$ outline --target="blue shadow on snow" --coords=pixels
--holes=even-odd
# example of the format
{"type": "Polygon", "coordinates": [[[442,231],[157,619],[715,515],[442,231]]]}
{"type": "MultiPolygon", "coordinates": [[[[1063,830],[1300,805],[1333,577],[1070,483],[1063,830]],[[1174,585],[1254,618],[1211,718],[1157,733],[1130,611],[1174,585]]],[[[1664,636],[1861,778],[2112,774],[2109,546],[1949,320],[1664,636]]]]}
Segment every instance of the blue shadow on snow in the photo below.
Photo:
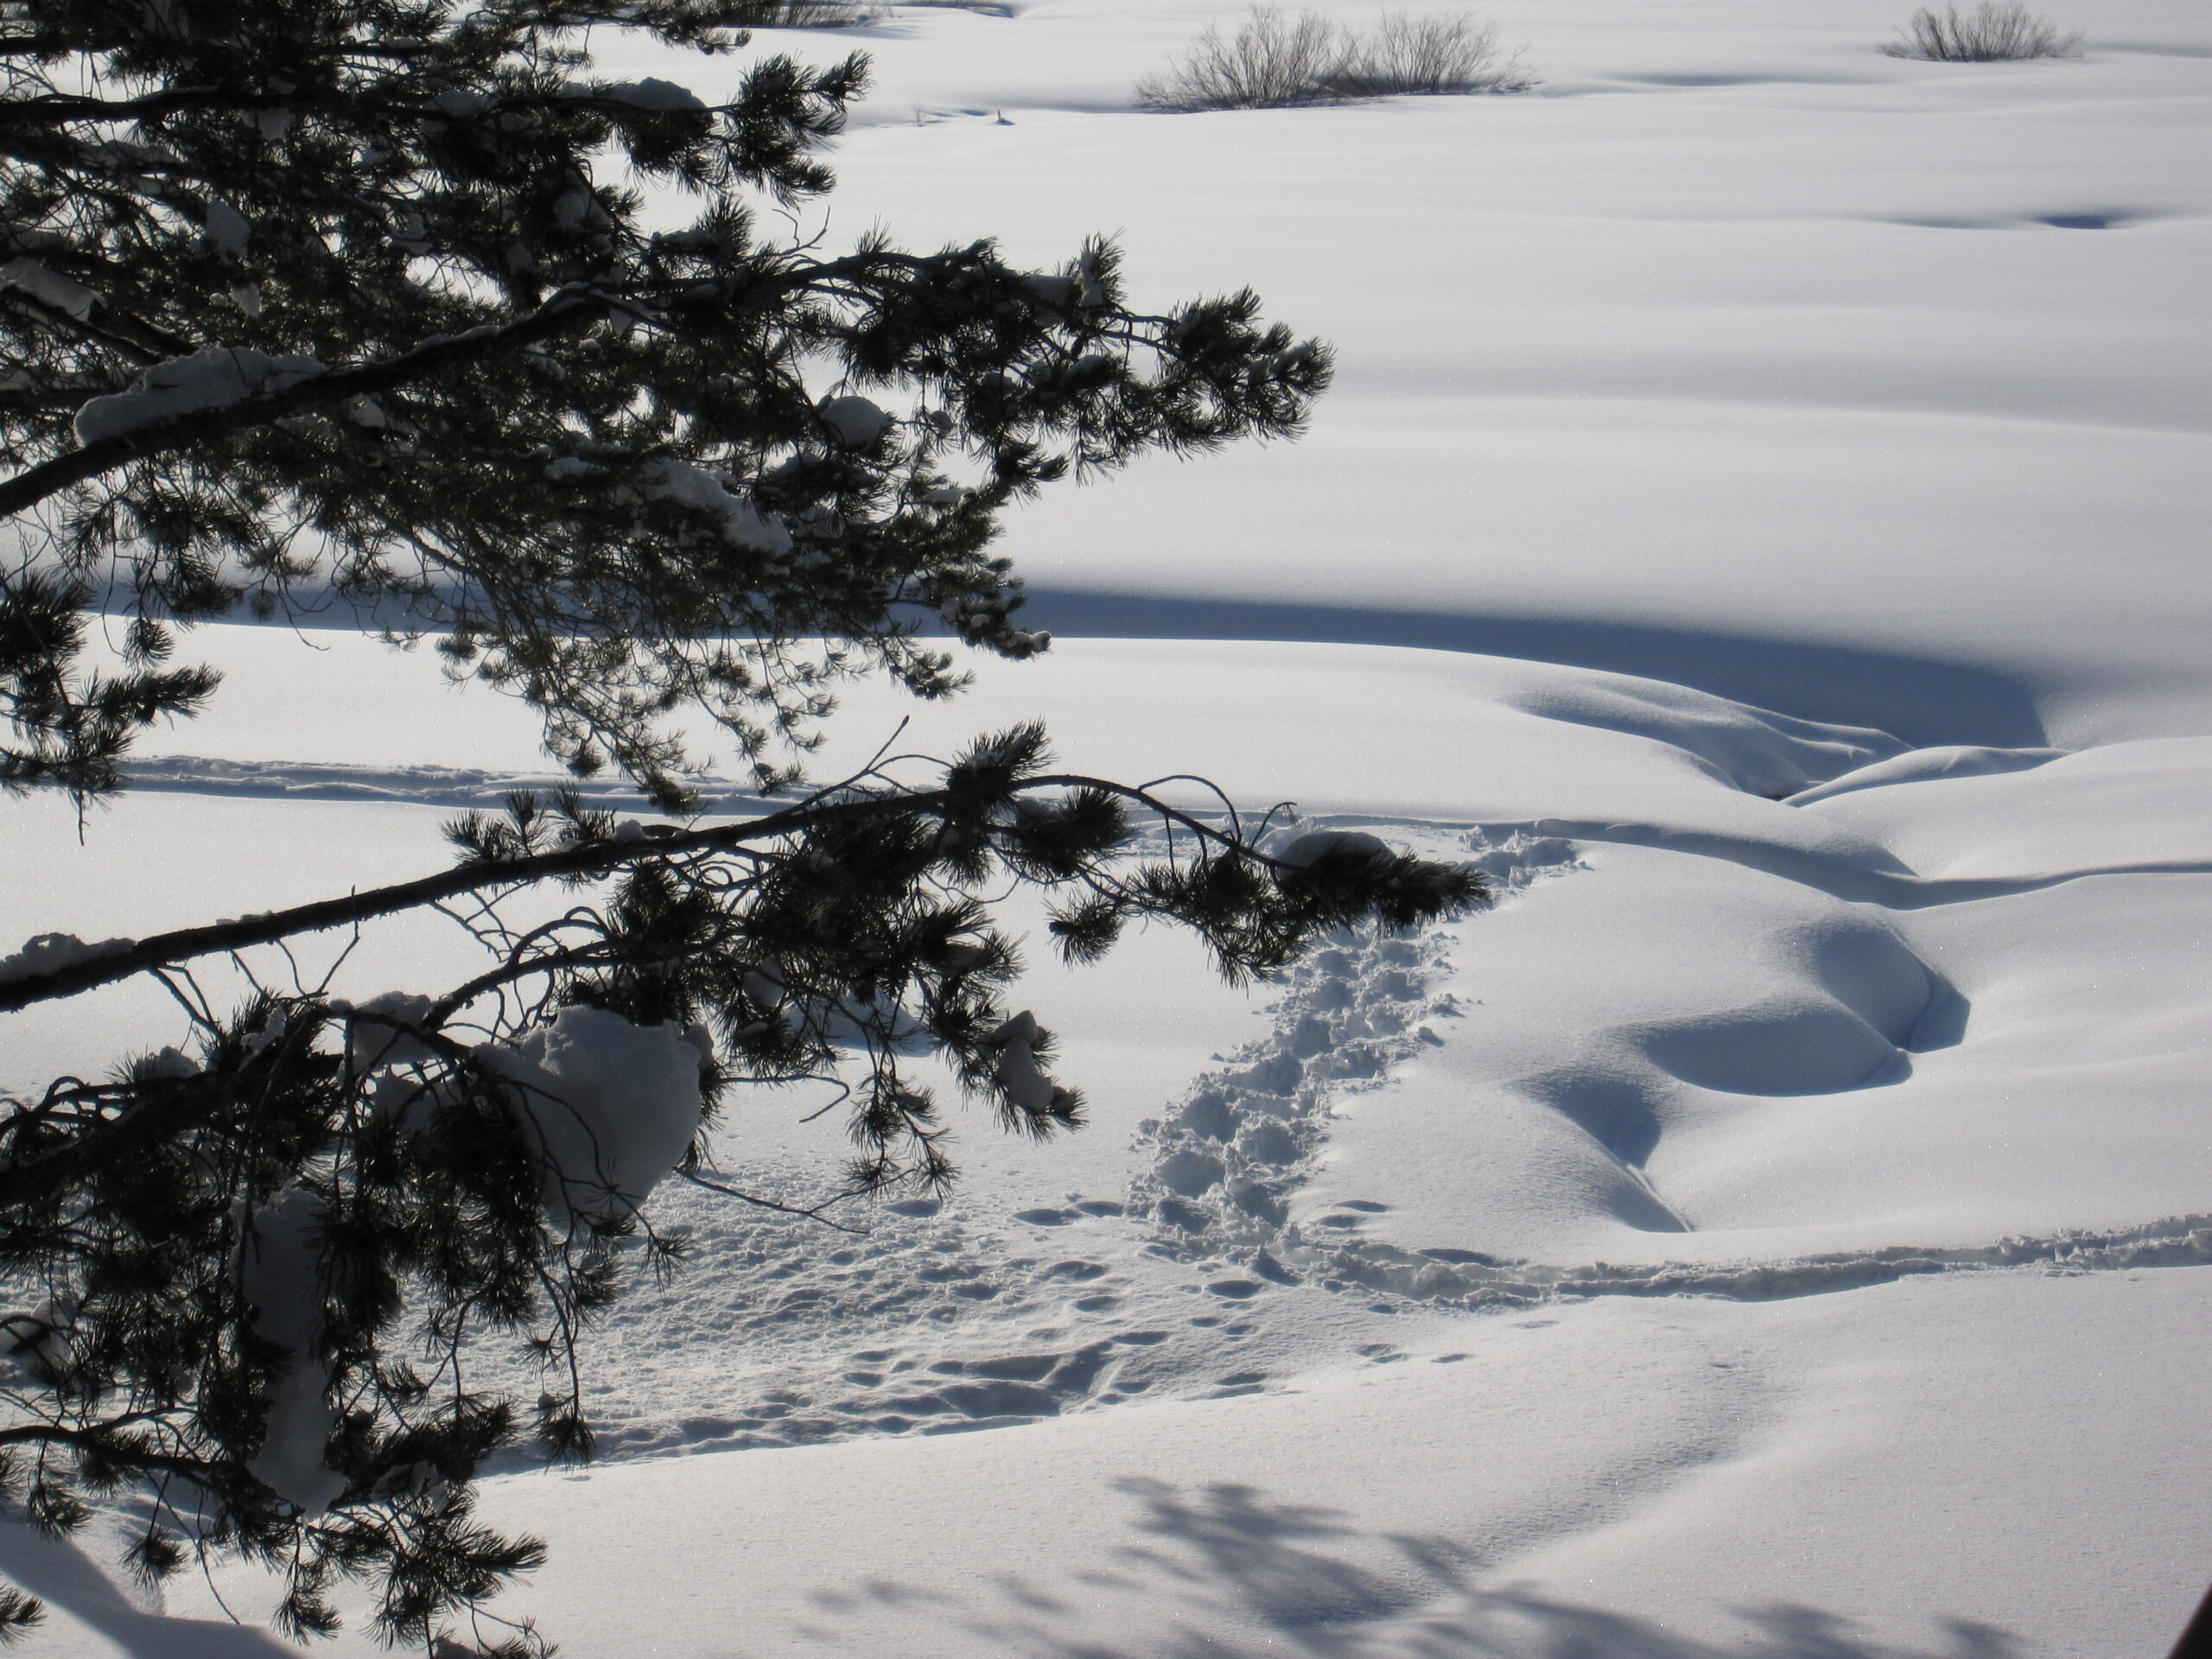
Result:
{"type": "Polygon", "coordinates": [[[1022,620],[1069,637],[1233,639],[1376,645],[1458,652],[1590,668],[1678,683],[1803,719],[1879,728],[1915,747],[1957,744],[2028,748],[2044,745],[2047,733],[2024,683],[1988,667],[1853,647],[1662,625],[1499,614],[1471,614],[1032,588],[1022,620]]]}

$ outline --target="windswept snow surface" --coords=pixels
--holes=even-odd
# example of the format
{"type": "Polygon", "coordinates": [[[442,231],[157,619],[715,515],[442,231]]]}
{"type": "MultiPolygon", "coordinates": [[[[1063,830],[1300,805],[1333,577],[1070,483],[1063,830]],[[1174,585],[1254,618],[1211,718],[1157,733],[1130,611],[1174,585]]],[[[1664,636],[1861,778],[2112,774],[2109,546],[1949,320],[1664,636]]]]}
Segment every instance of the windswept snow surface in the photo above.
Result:
{"type": "MultiPolygon", "coordinates": [[[[881,89],[842,150],[830,239],[879,218],[909,245],[995,232],[1040,270],[1118,226],[1141,302],[1255,282],[1275,312],[1338,344],[1342,372],[1306,442],[1135,471],[1023,511],[1007,537],[1060,643],[945,705],[853,696],[818,772],[899,747],[944,754],[973,733],[1041,715],[1069,766],[1129,779],[1202,772],[1245,811],[1294,800],[1300,835],[1353,835],[1481,864],[1501,893],[1494,911],[1405,939],[1346,935],[1252,997],[1218,985],[1187,940],[1153,931],[1084,972],[1036,960],[1020,995],[1093,1103],[1091,1128],[1044,1147],[964,1126],[955,1195],[837,1211],[844,1233],[668,1181],[648,1213],[694,1236],[691,1267],[609,1317],[588,1356],[601,1465],[491,1482],[488,1517],[547,1536],[554,1564],[502,1603],[584,1655],[1515,1659],[2157,1659],[2212,1575],[2212,1388],[2200,1335],[2212,1313],[2212,687],[2203,270],[2212,264],[2212,25],[2183,0],[2101,0],[2049,14],[2088,35],[2079,61],[1944,67],[1882,57],[1904,3],[1504,3],[1491,12],[1547,81],[1535,95],[1176,118],[1130,113],[1130,84],[1235,3],[1020,0],[1002,7],[897,7],[863,32],[775,35],[802,55],[874,52],[881,89]]],[[[525,712],[354,633],[225,627],[186,641],[229,677],[209,714],[144,746],[136,794],[79,827],[60,798],[10,800],[0,942],[109,939],[422,873],[447,813],[548,778],[525,712]]],[[[270,1655],[195,1583],[150,1598],[102,1554],[0,1527],[0,1569],[50,1601],[48,1651],[270,1655]]],[[[136,984],[7,1020],[0,1082],[16,1087],[182,1040],[166,999],[136,984]]],[[[715,1145],[728,1181],[787,1201],[829,1190],[842,1139],[802,1093],[741,1102],[715,1145]]],[[[467,941],[420,919],[367,934],[333,982],[358,999],[428,994],[472,970],[467,941]]],[[[726,66],[615,52],[603,72],[721,98],[726,66]]],[[[251,1618],[269,1586],[229,1569],[214,1584],[251,1618]]]]}

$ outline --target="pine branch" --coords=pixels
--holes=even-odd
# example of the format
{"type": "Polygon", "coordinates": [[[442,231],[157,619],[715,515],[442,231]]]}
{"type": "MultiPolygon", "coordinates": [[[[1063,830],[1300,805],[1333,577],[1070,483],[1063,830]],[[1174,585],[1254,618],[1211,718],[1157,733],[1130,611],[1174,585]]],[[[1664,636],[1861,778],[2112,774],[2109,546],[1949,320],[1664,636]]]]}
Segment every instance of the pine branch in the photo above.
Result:
{"type": "MultiPolygon", "coordinates": [[[[552,852],[492,863],[467,863],[435,875],[270,912],[150,937],[123,949],[39,976],[0,979],[0,1014],[74,995],[157,968],[418,909],[457,896],[569,878],[601,876],[644,862],[698,854],[740,852],[781,838],[895,815],[931,814],[958,802],[958,792],[950,788],[840,799],[816,799],[756,820],[626,842],[595,841],[552,852]]],[[[1050,774],[1022,779],[1014,796],[1047,791],[1098,791],[1142,807],[1205,842],[1276,871],[1294,868],[1142,789],[1082,774],[1050,774]]]]}
{"type": "Polygon", "coordinates": [[[22,512],[60,493],[116,468],[235,432],[274,423],[286,417],[413,384],[442,371],[543,341],[580,326],[601,320],[632,302],[587,289],[565,290],[530,315],[500,327],[485,327],[453,337],[429,340],[395,358],[308,376],[277,391],[252,397],[218,408],[190,410],[113,435],[0,480],[0,517],[22,512]]]}

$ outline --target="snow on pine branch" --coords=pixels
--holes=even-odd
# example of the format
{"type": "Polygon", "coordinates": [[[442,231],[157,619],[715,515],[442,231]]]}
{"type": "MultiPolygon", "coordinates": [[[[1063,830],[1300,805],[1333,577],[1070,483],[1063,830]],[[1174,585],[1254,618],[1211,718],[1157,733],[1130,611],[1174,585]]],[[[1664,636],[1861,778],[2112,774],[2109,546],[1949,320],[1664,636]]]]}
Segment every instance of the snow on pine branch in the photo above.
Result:
{"type": "Polygon", "coordinates": [[[722,479],[690,462],[664,458],[652,461],[641,470],[648,499],[671,501],[714,517],[724,540],[774,556],[789,553],[794,546],[792,537],[782,525],[763,515],[750,503],[732,493],[722,479]]]}
{"type": "Polygon", "coordinates": [[[281,1370],[270,1385],[269,1413],[262,1450],[245,1465],[250,1472],[308,1516],[324,1513],[345,1490],[346,1478],[327,1465],[323,1453],[340,1414],[329,1402],[330,1373],[317,1354],[324,1292],[319,1268],[321,1235],[327,1224],[327,1210],[315,1192],[292,1186],[257,1214],[244,1251],[242,1288],[253,1308],[255,1332],[281,1351],[281,1370]]]}
{"type": "Polygon", "coordinates": [[[11,289],[27,294],[37,302],[80,321],[87,320],[93,307],[103,299],[97,290],[53,270],[27,256],[11,259],[0,265],[0,290],[11,289]]]}
{"type": "Polygon", "coordinates": [[[688,88],[657,77],[627,81],[594,84],[570,82],[562,86],[563,98],[616,103],[654,112],[704,111],[709,106],[688,88]]]}
{"type": "Polygon", "coordinates": [[[579,1006],[563,1009],[550,1026],[533,1029],[513,1045],[486,1044],[474,1051],[483,1065],[516,1087],[545,1167],[543,1198],[548,1219],[557,1230],[632,1216],[686,1153],[696,1134],[703,1106],[700,1078],[713,1045],[702,1028],[664,1024],[644,1027],[604,1009],[579,1006]]]}
{"type": "Polygon", "coordinates": [[[67,933],[45,933],[30,938],[18,950],[0,957],[0,982],[35,978],[106,957],[124,954],[136,947],[136,940],[118,938],[90,944],[67,933]]]}
{"type": "Polygon", "coordinates": [[[149,365],[125,391],[92,399],[78,410],[73,428],[80,448],[188,414],[229,407],[257,397],[276,393],[327,372],[324,365],[312,357],[296,354],[274,356],[249,348],[217,346],[149,365]]]}

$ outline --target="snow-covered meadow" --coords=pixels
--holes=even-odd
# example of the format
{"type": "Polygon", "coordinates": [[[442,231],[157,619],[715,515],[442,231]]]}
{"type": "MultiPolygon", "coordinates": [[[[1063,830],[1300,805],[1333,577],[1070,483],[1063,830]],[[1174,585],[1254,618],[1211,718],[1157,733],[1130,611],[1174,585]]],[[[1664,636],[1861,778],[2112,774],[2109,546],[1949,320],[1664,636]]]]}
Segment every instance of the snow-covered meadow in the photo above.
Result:
{"type": "MultiPolygon", "coordinates": [[[[1059,643],[944,706],[851,697],[817,772],[873,753],[905,716],[914,750],[1040,715],[1072,766],[1128,779],[1203,772],[1232,797],[1484,865],[1505,895],[1494,911],[1412,939],[1347,938],[1256,996],[1221,988],[1185,940],[1145,934],[1088,970],[1035,960],[1027,995],[1094,1107],[1082,1135],[1040,1147],[969,1126],[955,1197],[855,1211],[851,1234],[673,1192],[658,1213],[699,1240],[693,1267],[617,1313],[590,1349],[604,1454],[588,1473],[503,1475],[486,1488],[489,1516],[547,1537],[551,1563],[505,1602],[579,1655],[1531,1659],[2125,1659],[2163,1654],[2212,1575],[2212,18],[2187,0],[2054,0],[2048,15],[2088,36],[2078,60],[1941,66],[1881,54],[1911,8],[1889,0],[1510,0],[1481,8],[1544,81],[1534,94],[1178,117],[1135,112],[1131,91],[1230,0],[1019,0],[1001,7],[895,6],[862,30],[777,37],[800,54],[872,53],[878,90],[837,153],[842,187],[798,227],[836,244],[880,222],[909,246],[989,234],[1045,265],[1096,230],[1119,232],[1139,301],[1255,284],[1274,315],[1337,344],[1341,372],[1304,442],[1140,467],[1019,513],[1007,541],[1059,643]]],[[[210,713],[145,745],[137,791],[83,827],[56,797],[3,801],[0,937],[138,934],[418,874],[444,860],[443,818],[549,772],[525,712],[353,632],[210,627],[185,646],[229,676],[210,713]]],[[[5,1526],[0,1571],[50,1605],[30,1650],[88,1655],[273,1655],[249,1572],[143,1591],[95,1535],[68,1547],[5,1526]]],[[[1,1027],[0,1081],[17,1084],[177,1039],[159,993],[130,987],[1,1027]]],[[[786,1196],[822,1191],[845,1146],[796,1094],[732,1113],[721,1166],[786,1196]]],[[[467,941],[414,923],[369,933],[339,974],[348,995],[429,988],[467,941]]],[[[716,65],[638,62],[711,92],[716,65]]]]}

